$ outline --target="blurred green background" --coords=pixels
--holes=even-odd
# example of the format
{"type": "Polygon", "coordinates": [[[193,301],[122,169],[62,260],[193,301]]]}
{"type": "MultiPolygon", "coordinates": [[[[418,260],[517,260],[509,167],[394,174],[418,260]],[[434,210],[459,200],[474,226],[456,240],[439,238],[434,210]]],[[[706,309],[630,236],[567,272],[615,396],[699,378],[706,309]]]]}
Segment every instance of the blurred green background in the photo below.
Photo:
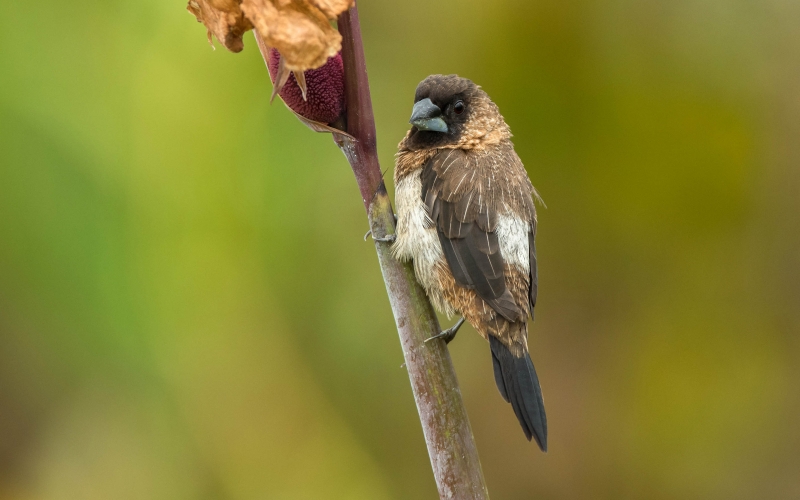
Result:
{"type": "MultiPolygon", "coordinates": [[[[0,499],[435,499],[436,490],[374,249],[360,238],[368,227],[352,173],[329,136],[311,133],[280,104],[269,106],[269,77],[250,33],[241,54],[212,49],[182,1],[43,2],[0,3],[0,499]]],[[[800,3],[782,0],[509,0],[494,2],[362,1],[360,7],[383,168],[392,176],[393,152],[406,129],[416,84],[428,74],[456,72],[479,83],[495,99],[514,132],[517,150],[548,207],[539,212],[540,299],[530,341],[545,393],[551,432],[546,456],[525,440],[511,409],[496,392],[487,345],[467,326],[451,347],[491,493],[495,499],[800,499],[800,27],[800,3]]]]}

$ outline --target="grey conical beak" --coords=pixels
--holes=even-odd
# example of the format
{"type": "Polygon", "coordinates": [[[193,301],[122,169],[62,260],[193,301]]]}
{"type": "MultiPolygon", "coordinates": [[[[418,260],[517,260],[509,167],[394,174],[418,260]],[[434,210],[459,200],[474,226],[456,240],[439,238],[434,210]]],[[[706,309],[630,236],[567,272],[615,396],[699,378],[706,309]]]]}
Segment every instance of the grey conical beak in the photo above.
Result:
{"type": "Polygon", "coordinates": [[[428,97],[415,103],[410,120],[409,122],[420,130],[440,132],[448,133],[448,128],[446,123],[441,116],[442,112],[440,108],[434,104],[428,97]]]}

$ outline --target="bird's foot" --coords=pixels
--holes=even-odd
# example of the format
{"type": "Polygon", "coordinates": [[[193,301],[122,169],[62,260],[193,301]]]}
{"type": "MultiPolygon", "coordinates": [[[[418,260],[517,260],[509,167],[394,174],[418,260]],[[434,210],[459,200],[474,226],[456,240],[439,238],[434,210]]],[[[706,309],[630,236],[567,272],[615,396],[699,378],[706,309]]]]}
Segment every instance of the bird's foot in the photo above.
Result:
{"type": "Polygon", "coordinates": [[[440,333],[429,338],[424,342],[426,343],[435,339],[440,339],[444,340],[447,345],[455,338],[456,334],[459,329],[463,324],[465,322],[465,318],[462,317],[455,325],[445,330],[440,333]]]}
{"type": "MultiPolygon", "coordinates": [[[[377,237],[377,238],[372,235],[372,230],[370,230],[365,233],[363,240],[366,241],[369,236],[373,236],[373,240],[380,242],[392,243],[396,241],[396,235],[392,234],[393,235],[387,235],[383,237],[377,237]]],[[[398,219],[397,214],[392,214],[396,225],[398,219]]]]}
{"type": "Polygon", "coordinates": [[[365,233],[363,240],[366,241],[369,236],[372,236],[374,241],[381,242],[392,243],[396,241],[396,235],[394,234],[387,235],[383,237],[376,237],[372,235],[372,231],[370,230],[365,233]]]}

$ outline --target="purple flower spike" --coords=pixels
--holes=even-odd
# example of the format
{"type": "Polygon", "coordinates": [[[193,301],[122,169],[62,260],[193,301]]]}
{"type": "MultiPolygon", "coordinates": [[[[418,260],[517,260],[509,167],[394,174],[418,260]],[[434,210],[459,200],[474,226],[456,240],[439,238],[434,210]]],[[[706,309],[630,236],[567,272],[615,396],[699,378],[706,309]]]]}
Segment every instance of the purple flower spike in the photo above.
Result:
{"type": "MultiPolygon", "coordinates": [[[[290,75],[278,93],[288,107],[301,116],[310,120],[327,124],[335,122],[343,112],[344,104],[344,72],[341,54],[339,53],[332,57],[320,68],[304,71],[306,93],[305,97],[301,88],[302,82],[298,83],[294,73],[290,75]]],[[[268,68],[274,86],[278,73],[281,56],[276,49],[271,48],[269,53],[268,68]]]]}

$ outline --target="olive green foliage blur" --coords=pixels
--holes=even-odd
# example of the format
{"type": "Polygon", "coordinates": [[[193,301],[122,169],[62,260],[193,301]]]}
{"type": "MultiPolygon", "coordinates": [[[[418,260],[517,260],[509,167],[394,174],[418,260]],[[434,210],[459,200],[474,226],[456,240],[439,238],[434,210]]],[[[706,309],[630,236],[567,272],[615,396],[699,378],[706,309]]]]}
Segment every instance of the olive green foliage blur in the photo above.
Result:
{"type": "MultiPolygon", "coordinates": [[[[0,3],[0,405],[0,499],[435,499],[435,486],[374,249],[360,238],[368,227],[352,173],[329,136],[311,133],[279,103],[269,106],[271,86],[251,33],[241,54],[212,49],[183,1],[42,2],[0,3]]],[[[395,146],[406,131],[416,84],[430,73],[459,73],[484,86],[511,125],[517,150],[548,207],[539,214],[540,295],[530,342],[545,394],[551,433],[548,455],[528,443],[494,385],[488,346],[467,326],[450,346],[492,496],[499,499],[785,499],[800,497],[800,221],[800,3],[775,0],[739,0],[400,2],[362,0],[360,8],[383,166],[390,180],[395,146]]]]}

